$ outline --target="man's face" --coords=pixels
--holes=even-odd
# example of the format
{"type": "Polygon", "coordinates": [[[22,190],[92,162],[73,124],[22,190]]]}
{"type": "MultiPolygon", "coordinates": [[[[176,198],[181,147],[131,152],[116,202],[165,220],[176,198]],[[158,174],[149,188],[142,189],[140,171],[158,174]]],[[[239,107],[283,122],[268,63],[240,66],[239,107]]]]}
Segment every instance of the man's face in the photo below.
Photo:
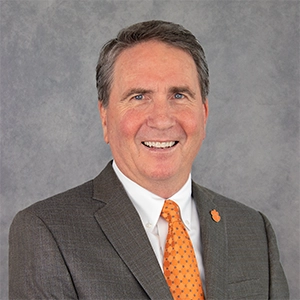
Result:
{"type": "Polygon", "coordinates": [[[154,187],[162,184],[171,185],[179,188],[185,183],[191,170],[192,164],[200,148],[205,135],[205,128],[208,112],[207,102],[203,105],[196,67],[191,56],[182,50],[158,41],[148,41],[125,50],[120,54],[115,63],[113,81],[108,105],[105,109],[99,101],[99,106],[102,122],[105,141],[110,144],[111,150],[116,163],[122,172],[132,180],[150,191],[155,192],[154,187]]]}

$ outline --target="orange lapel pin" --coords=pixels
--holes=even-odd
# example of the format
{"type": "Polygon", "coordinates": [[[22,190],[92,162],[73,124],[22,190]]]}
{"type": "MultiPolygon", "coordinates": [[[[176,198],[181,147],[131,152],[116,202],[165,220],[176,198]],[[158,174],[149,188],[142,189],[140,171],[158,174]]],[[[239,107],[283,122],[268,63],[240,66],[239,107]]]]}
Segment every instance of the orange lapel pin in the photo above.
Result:
{"type": "Polygon", "coordinates": [[[219,216],[219,212],[214,209],[215,210],[210,211],[211,215],[213,220],[218,223],[221,219],[220,214],[219,216]]]}

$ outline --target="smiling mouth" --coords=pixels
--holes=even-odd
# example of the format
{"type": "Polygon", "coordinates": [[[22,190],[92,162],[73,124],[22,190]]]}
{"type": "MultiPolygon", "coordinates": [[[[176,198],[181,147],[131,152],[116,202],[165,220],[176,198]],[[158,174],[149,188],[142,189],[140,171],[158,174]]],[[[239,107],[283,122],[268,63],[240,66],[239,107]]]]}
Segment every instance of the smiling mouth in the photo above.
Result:
{"type": "Polygon", "coordinates": [[[152,142],[144,141],[146,142],[142,142],[142,144],[149,148],[163,149],[170,148],[174,146],[178,143],[178,141],[162,142],[152,142]]]}

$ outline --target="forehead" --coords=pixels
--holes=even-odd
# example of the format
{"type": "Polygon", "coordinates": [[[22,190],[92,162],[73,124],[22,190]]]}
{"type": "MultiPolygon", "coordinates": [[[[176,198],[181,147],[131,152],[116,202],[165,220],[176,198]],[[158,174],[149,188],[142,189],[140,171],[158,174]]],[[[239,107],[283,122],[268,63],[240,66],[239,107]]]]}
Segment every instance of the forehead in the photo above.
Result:
{"type": "Polygon", "coordinates": [[[175,46],[168,43],[156,40],[152,40],[148,41],[144,41],[134,45],[121,51],[116,58],[115,65],[120,61],[124,62],[124,60],[128,60],[128,61],[132,60],[134,61],[140,57],[146,58],[149,60],[156,58],[163,58],[165,54],[172,55],[172,57],[180,57],[185,60],[189,61],[193,59],[190,53],[187,51],[175,46]]]}
{"type": "Polygon", "coordinates": [[[198,80],[196,65],[191,55],[187,52],[177,47],[175,47],[166,43],[153,40],[155,41],[146,41],[133,46],[122,51],[117,58],[114,67],[114,74],[113,79],[119,81],[129,80],[134,77],[135,80],[139,76],[142,79],[145,75],[163,79],[169,78],[171,79],[176,77],[177,79],[181,78],[185,78],[189,80],[198,80]]]}

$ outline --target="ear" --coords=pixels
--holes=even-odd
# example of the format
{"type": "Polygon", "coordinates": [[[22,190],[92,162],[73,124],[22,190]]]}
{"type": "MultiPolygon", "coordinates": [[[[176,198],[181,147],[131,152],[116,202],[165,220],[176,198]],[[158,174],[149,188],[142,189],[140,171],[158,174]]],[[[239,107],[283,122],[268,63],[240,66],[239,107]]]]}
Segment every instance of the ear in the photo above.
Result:
{"type": "Polygon", "coordinates": [[[102,101],[99,101],[98,99],[98,108],[102,124],[103,134],[104,140],[108,145],[109,141],[108,137],[107,120],[107,108],[104,107],[102,101]]]}
{"type": "Polygon", "coordinates": [[[205,103],[203,105],[204,123],[204,124],[206,128],[207,118],[208,120],[209,110],[208,100],[206,97],[205,103]]]}
{"type": "Polygon", "coordinates": [[[205,138],[206,134],[206,126],[209,113],[209,109],[208,100],[206,97],[206,100],[204,104],[203,105],[203,113],[204,129],[204,136],[203,140],[205,138]]]}

